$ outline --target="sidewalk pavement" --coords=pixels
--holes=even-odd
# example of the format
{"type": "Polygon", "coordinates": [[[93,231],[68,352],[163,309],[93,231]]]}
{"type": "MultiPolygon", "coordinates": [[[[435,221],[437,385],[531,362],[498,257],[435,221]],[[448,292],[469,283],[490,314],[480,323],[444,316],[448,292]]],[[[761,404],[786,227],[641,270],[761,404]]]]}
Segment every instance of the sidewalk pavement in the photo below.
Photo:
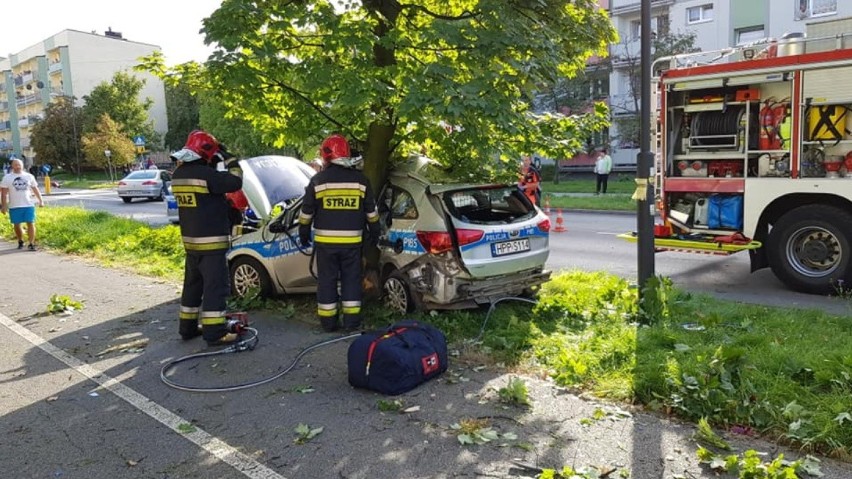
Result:
{"type": "MultiPolygon", "coordinates": [[[[264,386],[233,392],[209,394],[189,393],[169,388],[160,381],[160,369],[168,361],[206,349],[200,339],[183,343],[177,336],[178,286],[42,251],[18,252],[10,243],[0,242],[0,257],[8,279],[0,293],[0,329],[7,334],[0,355],[0,457],[4,457],[4,477],[167,478],[361,478],[368,479],[485,477],[494,478],[536,477],[536,471],[520,468],[513,460],[540,467],[597,467],[611,478],[714,478],[718,476],[697,463],[692,426],[614,404],[602,403],[554,385],[551,381],[487,363],[480,355],[453,344],[450,370],[439,378],[395,399],[349,387],[345,365],[348,342],[339,342],[308,353],[291,373],[264,386]],[[466,420],[483,421],[501,437],[484,445],[461,445],[452,426],[466,420]],[[495,392],[513,377],[522,377],[530,391],[531,408],[501,405],[495,392]],[[69,315],[45,315],[52,294],[68,295],[86,307],[69,315]],[[397,399],[411,410],[405,413],[379,411],[378,402],[397,399]],[[295,430],[301,423],[321,432],[299,444],[295,430]]],[[[304,347],[335,336],[323,333],[311,318],[287,317],[280,312],[251,313],[252,324],[260,331],[260,344],[255,351],[214,357],[179,366],[171,379],[198,385],[233,385],[274,375],[288,366],[304,347]]],[[[748,436],[728,437],[738,452],[752,447],[773,457],[780,452],[793,459],[797,454],[748,436]]],[[[826,479],[852,478],[852,465],[824,459],[822,467],[826,479]]]]}

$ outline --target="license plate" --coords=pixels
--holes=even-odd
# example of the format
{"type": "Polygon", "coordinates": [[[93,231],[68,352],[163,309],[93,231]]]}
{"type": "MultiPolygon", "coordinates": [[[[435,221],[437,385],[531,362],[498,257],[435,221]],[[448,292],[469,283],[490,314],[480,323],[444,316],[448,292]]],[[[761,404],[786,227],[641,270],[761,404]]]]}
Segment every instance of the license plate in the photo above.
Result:
{"type": "Polygon", "coordinates": [[[492,256],[500,256],[513,254],[528,251],[530,250],[530,242],[528,238],[521,239],[497,243],[492,244],[492,256]]]}

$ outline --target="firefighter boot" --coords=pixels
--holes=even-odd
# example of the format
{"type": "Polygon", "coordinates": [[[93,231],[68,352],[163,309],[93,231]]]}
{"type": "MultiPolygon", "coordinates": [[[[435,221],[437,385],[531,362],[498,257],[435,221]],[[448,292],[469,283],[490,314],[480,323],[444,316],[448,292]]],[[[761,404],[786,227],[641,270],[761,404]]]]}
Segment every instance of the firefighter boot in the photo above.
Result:
{"type": "Polygon", "coordinates": [[[339,324],[337,316],[319,316],[321,326],[324,332],[333,332],[339,330],[339,324]]]}

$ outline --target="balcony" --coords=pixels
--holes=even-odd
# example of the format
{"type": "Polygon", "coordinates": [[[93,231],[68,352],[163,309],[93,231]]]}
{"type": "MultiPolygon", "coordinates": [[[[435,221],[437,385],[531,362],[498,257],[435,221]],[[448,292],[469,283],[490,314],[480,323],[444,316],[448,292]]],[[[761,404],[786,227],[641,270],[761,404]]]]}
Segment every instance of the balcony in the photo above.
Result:
{"type": "Polygon", "coordinates": [[[49,70],[48,68],[49,73],[53,73],[62,71],[62,62],[61,64],[60,60],[49,65],[49,70]]]}
{"type": "MultiPolygon", "coordinates": [[[[638,0],[613,0],[610,5],[610,16],[613,17],[620,15],[636,13],[640,12],[641,8],[641,2],[638,0]]],[[[675,0],[651,0],[651,7],[654,12],[657,8],[666,7],[674,4],[675,0]]]]}
{"type": "Polygon", "coordinates": [[[19,107],[35,103],[39,101],[38,95],[34,94],[19,96],[16,100],[16,105],[19,107]]]}
{"type": "Polygon", "coordinates": [[[0,132],[4,131],[8,131],[11,130],[11,122],[7,120],[8,121],[0,121],[0,132]]]}
{"type": "Polygon", "coordinates": [[[9,103],[6,101],[0,101],[0,112],[7,111],[9,110],[9,103]]]}
{"type": "Polygon", "coordinates": [[[18,127],[21,128],[26,128],[30,126],[30,122],[29,118],[18,119],[18,127]]]}
{"type": "Polygon", "coordinates": [[[34,76],[32,72],[30,71],[31,72],[27,72],[22,75],[22,83],[25,84],[32,82],[34,80],[34,76]]]}
{"type": "Polygon", "coordinates": [[[28,137],[22,137],[20,140],[20,145],[21,149],[25,149],[30,148],[30,138],[28,137]]]}
{"type": "Polygon", "coordinates": [[[627,93],[625,94],[621,94],[611,95],[609,99],[610,110],[611,110],[613,116],[617,117],[624,116],[632,116],[636,114],[635,108],[636,108],[635,100],[632,94],[627,93]]]}

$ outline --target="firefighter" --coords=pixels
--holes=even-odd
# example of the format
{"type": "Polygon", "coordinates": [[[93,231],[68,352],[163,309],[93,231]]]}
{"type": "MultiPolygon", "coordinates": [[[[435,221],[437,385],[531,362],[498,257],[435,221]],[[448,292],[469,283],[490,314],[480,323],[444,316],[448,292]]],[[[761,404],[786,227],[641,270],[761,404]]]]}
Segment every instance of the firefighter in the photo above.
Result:
{"type": "Polygon", "coordinates": [[[229,275],[226,257],[230,244],[231,223],[229,219],[230,206],[225,195],[242,189],[241,171],[236,161],[212,135],[199,129],[189,134],[185,147],[171,155],[179,164],[173,175],[172,190],[177,202],[181,233],[186,253],[184,279],[180,310],[179,333],[185,341],[201,334],[210,346],[236,342],[240,336],[228,331],[226,319],[226,300],[230,292],[229,275]],[[217,163],[225,161],[228,171],[217,171],[217,163]],[[199,318],[201,323],[201,332],[198,326],[199,318]]]}
{"type": "Polygon", "coordinates": [[[365,223],[368,227],[368,240],[372,245],[378,240],[379,232],[378,215],[369,180],[356,167],[360,165],[361,158],[352,158],[349,144],[343,136],[334,134],[328,137],[321,145],[320,154],[324,164],[323,170],[312,177],[307,187],[299,220],[299,236],[301,244],[308,245],[311,239],[311,224],[315,227],[314,237],[318,284],[317,293],[317,314],[323,329],[329,333],[338,329],[338,278],[340,281],[341,303],[344,329],[352,331],[361,327],[362,272],[361,254],[365,223]]]}

